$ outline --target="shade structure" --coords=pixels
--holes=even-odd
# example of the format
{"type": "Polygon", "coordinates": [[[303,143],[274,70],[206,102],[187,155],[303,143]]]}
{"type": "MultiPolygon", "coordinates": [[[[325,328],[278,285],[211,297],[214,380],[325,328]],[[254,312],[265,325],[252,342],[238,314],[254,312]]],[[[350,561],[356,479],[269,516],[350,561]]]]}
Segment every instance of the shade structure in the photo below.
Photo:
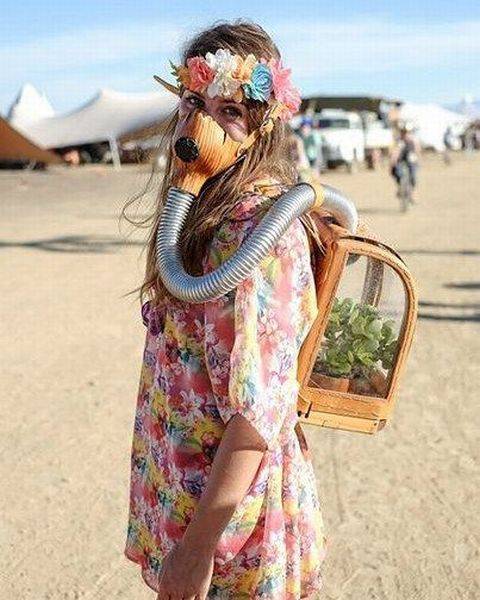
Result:
{"type": "Polygon", "coordinates": [[[175,98],[166,92],[136,93],[123,93],[103,88],[95,97],[82,107],[67,114],[43,118],[27,124],[18,123],[17,127],[30,139],[43,148],[62,148],[106,141],[115,140],[127,132],[160,121],[168,116],[175,107],[175,98]]]}
{"type": "Polygon", "coordinates": [[[447,107],[448,108],[469,118],[473,121],[476,120],[480,120],[480,100],[476,100],[468,95],[463,98],[461,102],[447,107]]]}
{"type": "Polygon", "coordinates": [[[0,161],[32,161],[46,163],[62,163],[63,161],[60,157],[53,152],[43,149],[33,143],[13,127],[4,119],[0,116],[0,161]]]}
{"type": "Polygon", "coordinates": [[[409,122],[413,124],[417,130],[417,135],[421,144],[425,147],[440,151],[444,150],[445,146],[444,141],[444,136],[447,128],[451,128],[452,132],[456,135],[461,135],[470,122],[470,118],[458,113],[451,111],[433,103],[422,104],[412,103],[406,103],[400,108],[399,115],[401,120],[409,122]]]}
{"type": "Polygon", "coordinates": [[[21,88],[17,96],[11,106],[7,114],[7,119],[13,126],[17,128],[22,125],[26,125],[44,118],[52,117],[55,113],[53,108],[45,94],[40,92],[30,83],[25,83],[21,88]]]}
{"type": "Polygon", "coordinates": [[[118,141],[124,146],[129,144],[147,148],[154,147],[158,144],[161,138],[166,131],[168,121],[164,119],[148,125],[144,127],[136,128],[133,130],[128,132],[121,136],[118,141]]]}

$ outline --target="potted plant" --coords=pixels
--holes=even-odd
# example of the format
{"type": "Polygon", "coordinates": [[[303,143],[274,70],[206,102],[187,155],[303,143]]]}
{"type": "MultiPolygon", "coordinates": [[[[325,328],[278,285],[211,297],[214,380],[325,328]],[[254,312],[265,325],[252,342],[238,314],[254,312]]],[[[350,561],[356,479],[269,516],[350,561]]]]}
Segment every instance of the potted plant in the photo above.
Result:
{"type": "Polygon", "coordinates": [[[329,319],[320,351],[314,366],[311,378],[319,387],[352,393],[384,396],[386,391],[386,379],[380,367],[389,371],[393,363],[397,340],[394,329],[395,321],[381,317],[378,308],[372,305],[355,302],[352,298],[340,299],[336,298],[329,319]]]}

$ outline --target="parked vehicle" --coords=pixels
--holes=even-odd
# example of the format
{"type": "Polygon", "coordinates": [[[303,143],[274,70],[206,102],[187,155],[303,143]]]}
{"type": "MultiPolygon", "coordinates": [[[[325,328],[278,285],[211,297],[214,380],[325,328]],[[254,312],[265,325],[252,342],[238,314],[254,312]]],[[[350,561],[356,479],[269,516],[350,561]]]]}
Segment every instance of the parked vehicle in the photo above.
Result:
{"type": "Polygon", "coordinates": [[[365,158],[365,142],[361,118],[357,113],[334,109],[326,109],[314,115],[314,124],[322,149],[324,163],[330,168],[345,164],[350,173],[354,171],[365,158]]]}
{"type": "Polygon", "coordinates": [[[393,137],[393,133],[391,129],[383,120],[379,119],[375,113],[366,112],[361,114],[364,128],[365,150],[365,154],[367,166],[371,169],[375,169],[382,157],[387,155],[394,142],[393,137]]]}

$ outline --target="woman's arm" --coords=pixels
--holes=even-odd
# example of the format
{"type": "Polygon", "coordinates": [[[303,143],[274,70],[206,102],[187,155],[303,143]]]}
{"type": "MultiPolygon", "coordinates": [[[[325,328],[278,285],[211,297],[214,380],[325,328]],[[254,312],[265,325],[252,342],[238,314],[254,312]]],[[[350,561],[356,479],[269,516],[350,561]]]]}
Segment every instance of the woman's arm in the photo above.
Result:
{"type": "Polygon", "coordinates": [[[254,427],[241,414],[236,414],[228,422],[215,455],[207,484],[203,492],[192,519],[187,528],[181,543],[186,549],[213,554],[218,540],[229,521],[235,509],[245,495],[258,469],[267,446],[264,440],[254,427]]]}
{"type": "Polygon", "coordinates": [[[214,458],[209,478],[193,517],[186,530],[183,537],[166,558],[159,580],[159,592],[156,600],[165,600],[169,597],[206,600],[213,572],[214,551],[219,538],[229,521],[236,507],[247,491],[258,469],[267,445],[255,428],[240,414],[235,414],[229,419],[214,458]]]}

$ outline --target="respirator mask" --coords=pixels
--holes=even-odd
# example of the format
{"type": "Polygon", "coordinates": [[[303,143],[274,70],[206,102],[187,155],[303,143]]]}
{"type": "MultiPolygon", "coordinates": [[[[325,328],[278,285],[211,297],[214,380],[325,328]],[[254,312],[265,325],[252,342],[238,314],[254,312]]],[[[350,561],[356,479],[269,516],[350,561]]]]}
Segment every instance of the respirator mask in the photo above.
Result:
{"type": "Polygon", "coordinates": [[[189,114],[173,140],[173,165],[175,174],[173,185],[196,196],[207,179],[215,176],[226,170],[244,158],[247,151],[259,138],[270,133],[272,129],[279,110],[279,106],[274,106],[266,115],[260,127],[256,129],[242,142],[235,141],[218,123],[214,118],[197,109],[189,114]]]}
{"type": "Polygon", "coordinates": [[[217,92],[224,96],[238,99],[241,94],[256,100],[268,100],[268,106],[262,124],[250,133],[244,141],[237,142],[210,116],[197,109],[189,114],[173,140],[173,176],[156,234],[156,257],[159,274],[165,286],[172,295],[184,301],[200,303],[222,296],[238,286],[268,254],[296,218],[309,211],[322,209],[331,213],[341,225],[351,231],[355,230],[358,220],[354,205],[333,188],[303,182],[297,184],[276,199],[257,226],[232,256],[215,270],[200,276],[190,276],[182,265],[179,242],[187,217],[202,187],[207,180],[222,173],[244,158],[247,151],[261,137],[270,134],[277,118],[286,119],[292,115],[292,104],[281,102],[280,98],[291,100],[295,96],[293,87],[287,95],[284,88],[275,92],[275,69],[282,69],[281,65],[273,60],[268,63],[258,61],[251,55],[244,59],[230,54],[228,50],[217,50],[216,54],[187,60],[188,67],[173,67],[180,85],[176,87],[155,75],[155,79],[170,91],[180,96],[184,86],[196,92],[203,91],[211,97],[217,92]],[[232,70],[226,74],[226,65],[232,70]]]}

